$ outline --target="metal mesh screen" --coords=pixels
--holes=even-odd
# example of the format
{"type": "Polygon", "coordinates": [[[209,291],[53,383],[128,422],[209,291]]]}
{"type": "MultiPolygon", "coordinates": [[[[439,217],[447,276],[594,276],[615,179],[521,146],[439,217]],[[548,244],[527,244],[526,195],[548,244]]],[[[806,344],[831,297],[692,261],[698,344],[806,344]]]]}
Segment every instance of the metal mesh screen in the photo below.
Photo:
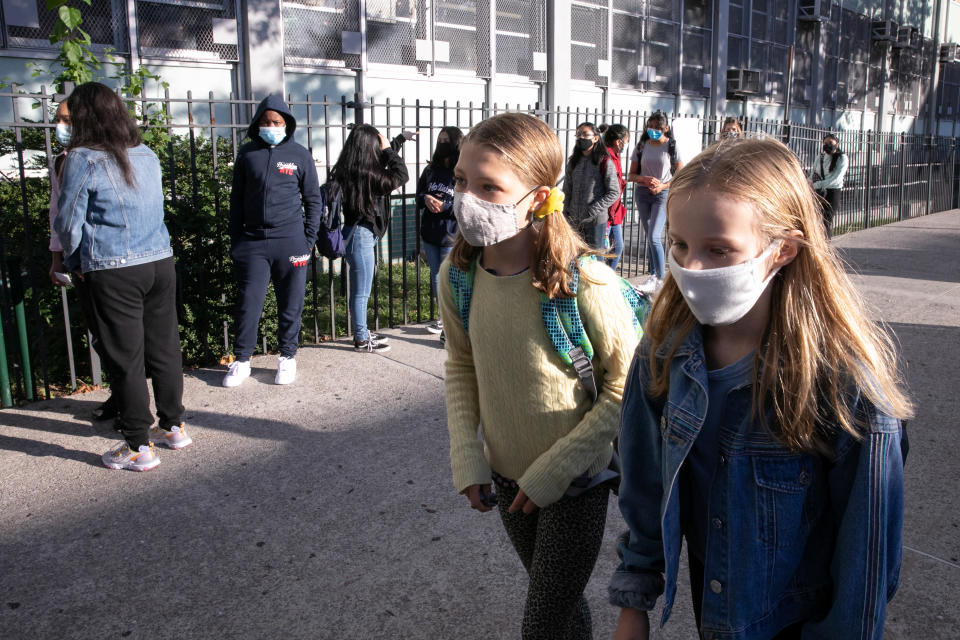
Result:
{"type": "Polygon", "coordinates": [[[606,2],[602,5],[595,3],[578,3],[571,6],[571,78],[578,80],[586,80],[606,85],[607,78],[598,75],[598,60],[606,60],[607,38],[607,17],[606,2]]]}
{"type": "Polygon", "coordinates": [[[640,63],[641,38],[642,30],[642,18],[635,15],[614,11],[613,18],[612,49],[612,76],[611,81],[619,85],[634,87],[638,85],[638,77],[637,68],[640,63]]]}
{"type": "Polygon", "coordinates": [[[536,80],[546,80],[546,70],[542,68],[534,70],[534,53],[541,53],[540,60],[545,62],[546,52],[546,2],[542,0],[496,0],[496,72],[501,73],[517,74],[530,77],[536,80]]]}
{"type": "MultiPolygon", "coordinates": [[[[417,61],[415,39],[423,37],[422,33],[418,34],[418,20],[417,5],[416,0],[391,1],[383,0],[367,1],[367,53],[369,62],[408,65],[415,65],[417,61]]],[[[349,4],[358,6],[358,2],[350,2],[349,4]]]]}
{"type": "MultiPolygon", "coordinates": [[[[83,21],[80,27],[89,34],[94,47],[112,47],[116,53],[126,53],[129,49],[129,43],[126,14],[126,3],[122,0],[92,0],[89,6],[81,0],[68,0],[67,5],[81,10],[83,21]]],[[[15,17],[4,13],[8,47],[53,48],[49,41],[57,16],[56,11],[47,10],[45,0],[35,0],[36,4],[35,12],[28,10],[15,17]],[[30,24],[12,24],[12,20],[30,24]]]]}
{"type": "Polygon", "coordinates": [[[683,29],[682,47],[683,55],[682,80],[682,88],[685,93],[692,93],[702,95],[710,94],[706,76],[710,74],[710,54],[711,34],[709,30],[691,27],[685,25],[683,29]]]}
{"type": "Polygon", "coordinates": [[[449,43],[449,62],[437,61],[438,68],[473,70],[483,77],[489,75],[489,21],[488,2],[465,1],[436,2],[434,6],[434,27],[435,39],[449,43]]]}
{"type": "Polygon", "coordinates": [[[192,2],[188,3],[159,0],[138,0],[136,5],[140,54],[144,56],[199,60],[234,61],[239,59],[236,31],[236,6],[231,0],[223,0],[219,2],[192,2]]]}
{"type": "Polygon", "coordinates": [[[675,22],[668,22],[649,19],[646,21],[644,51],[644,64],[655,69],[655,79],[648,80],[647,87],[651,89],[669,92],[675,92],[677,88],[679,61],[679,24],[675,22]]]}
{"type": "Polygon", "coordinates": [[[339,0],[298,0],[294,2],[282,2],[282,13],[284,36],[284,55],[286,63],[296,65],[357,66],[360,57],[354,54],[346,55],[343,51],[343,32],[359,32],[359,22],[358,3],[339,0]]]}
{"type": "Polygon", "coordinates": [[[939,103],[938,114],[942,118],[956,120],[958,111],[960,108],[960,63],[948,63],[943,65],[942,71],[940,77],[940,85],[938,89],[938,99],[939,103]]]}

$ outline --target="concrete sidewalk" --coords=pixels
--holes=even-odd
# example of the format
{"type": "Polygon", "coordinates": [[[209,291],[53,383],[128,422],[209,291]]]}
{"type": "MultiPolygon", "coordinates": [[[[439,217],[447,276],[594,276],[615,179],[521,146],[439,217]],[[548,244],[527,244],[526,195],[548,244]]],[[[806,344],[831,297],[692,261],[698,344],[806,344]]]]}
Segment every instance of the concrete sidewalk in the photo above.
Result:
{"type": "MultiPolygon", "coordinates": [[[[107,423],[91,424],[86,417],[105,392],[63,398],[0,413],[0,638],[327,638],[474,639],[518,637],[525,587],[524,573],[495,514],[476,514],[453,489],[449,473],[442,376],[445,355],[438,340],[419,326],[389,330],[394,350],[382,356],[355,353],[346,341],[302,348],[297,383],[284,388],[272,385],[275,357],[255,358],[253,378],[236,390],[219,387],[222,368],[190,372],[185,379],[188,424],[196,445],[179,452],[161,450],[162,466],[147,475],[102,468],[99,455],[117,440],[107,423]]],[[[836,241],[860,272],[859,285],[900,340],[907,379],[919,409],[911,423],[901,588],[889,609],[886,638],[954,638],[960,628],[960,468],[956,456],[960,402],[955,372],[960,354],[960,212],[949,212],[843,236],[836,241]]],[[[612,638],[617,612],[606,604],[605,585],[616,563],[614,539],[624,526],[612,499],[604,548],[588,590],[597,638],[612,638]]],[[[654,638],[695,638],[687,581],[682,581],[671,623],[654,638]]]]}

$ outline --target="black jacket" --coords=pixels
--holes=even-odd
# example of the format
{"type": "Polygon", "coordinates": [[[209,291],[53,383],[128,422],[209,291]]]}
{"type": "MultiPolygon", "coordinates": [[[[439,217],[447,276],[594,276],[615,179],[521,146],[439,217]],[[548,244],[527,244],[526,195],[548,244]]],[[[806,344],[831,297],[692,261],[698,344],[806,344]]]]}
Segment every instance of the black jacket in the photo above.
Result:
{"type": "Polygon", "coordinates": [[[427,165],[417,183],[416,203],[421,212],[421,227],[420,231],[422,239],[429,243],[441,246],[453,246],[458,229],[456,219],[453,212],[453,205],[455,180],[453,171],[445,167],[434,169],[431,165],[427,165]],[[424,195],[431,195],[443,203],[441,210],[435,214],[425,207],[424,195]]]}
{"type": "MultiPolygon", "coordinates": [[[[374,211],[358,211],[349,206],[345,198],[343,204],[343,220],[345,226],[359,225],[370,229],[378,239],[384,236],[390,224],[390,191],[378,195],[378,203],[374,211]]],[[[409,175],[403,159],[391,148],[381,150],[381,164],[384,168],[385,173],[391,177],[392,191],[407,182],[409,175]]]]}
{"type": "Polygon", "coordinates": [[[234,240],[242,236],[257,238],[282,238],[303,236],[308,247],[314,244],[324,207],[324,203],[315,164],[309,151],[291,138],[297,122],[280,95],[274,94],[265,98],[259,105],[248,131],[249,142],[242,146],[235,162],[230,203],[230,235],[234,240]],[[265,110],[272,110],[281,114],[286,122],[286,136],[279,144],[271,146],[260,138],[258,121],[265,110]]]}

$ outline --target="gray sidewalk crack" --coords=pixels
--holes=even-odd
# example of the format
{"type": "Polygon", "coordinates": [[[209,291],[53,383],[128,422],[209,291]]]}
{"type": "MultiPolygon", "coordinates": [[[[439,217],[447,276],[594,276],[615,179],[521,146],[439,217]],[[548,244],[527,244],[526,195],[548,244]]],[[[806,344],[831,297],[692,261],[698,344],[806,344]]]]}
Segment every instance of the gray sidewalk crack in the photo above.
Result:
{"type": "Polygon", "coordinates": [[[957,569],[960,569],[960,565],[950,561],[946,560],[925,552],[913,548],[903,544],[903,549],[907,550],[922,556],[936,561],[957,569]]]}

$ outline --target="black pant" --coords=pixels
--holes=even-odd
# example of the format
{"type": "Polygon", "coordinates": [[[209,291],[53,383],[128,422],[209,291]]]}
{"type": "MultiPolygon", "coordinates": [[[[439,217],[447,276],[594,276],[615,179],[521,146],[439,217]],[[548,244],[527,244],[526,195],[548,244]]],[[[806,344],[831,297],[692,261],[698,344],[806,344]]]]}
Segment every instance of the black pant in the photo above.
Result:
{"type": "Polygon", "coordinates": [[[132,450],[148,443],[148,429],[153,423],[145,377],[151,378],[160,426],[166,428],[180,424],[184,409],[182,403],[183,382],[175,298],[176,284],[174,260],[170,258],[127,267],[89,272],[84,275],[88,288],[101,342],[101,348],[111,374],[113,393],[119,403],[122,432],[132,450]]]}
{"type": "MultiPolygon", "coordinates": [[[[688,552],[688,560],[693,606],[698,630],[701,630],[702,607],[702,603],[704,580],[704,566],[702,562],[688,552]]],[[[775,635],[771,640],[800,640],[801,637],[802,625],[799,623],[788,626],[775,635]]]]}
{"type": "Polygon", "coordinates": [[[840,189],[828,189],[816,191],[821,207],[821,215],[829,238],[832,234],[832,226],[835,213],[840,203],[840,189]]]}
{"type": "Polygon", "coordinates": [[[269,281],[273,281],[276,295],[278,312],[278,342],[281,355],[290,358],[294,357],[298,349],[301,318],[304,302],[307,266],[312,247],[306,247],[306,241],[303,236],[287,238],[266,238],[262,239],[242,237],[234,241],[231,252],[238,284],[238,298],[235,310],[235,341],[234,352],[239,361],[249,360],[256,344],[257,329],[269,281]]]}
{"type": "Polygon", "coordinates": [[[518,492],[518,488],[497,483],[498,509],[506,531],[529,577],[522,629],[522,640],[589,640],[592,636],[592,627],[589,607],[583,593],[597,560],[603,537],[608,501],[608,486],[601,485],[576,497],[566,497],[527,516],[520,511],[510,514],[506,512],[518,492]]]}
{"type": "MultiPolygon", "coordinates": [[[[101,360],[103,368],[108,373],[108,378],[112,381],[114,376],[111,370],[109,361],[103,349],[102,342],[99,332],[99,326],[97,322],[95,309],[93,303],[88,283],[80,279],[75,277],[73,283],[80,305],[82,313],[90,334],[90,345],[101,360]]],[[[108,402],[115,402],[112,393],[113,390],[111,386],[111,396],[108,402]]]]}

